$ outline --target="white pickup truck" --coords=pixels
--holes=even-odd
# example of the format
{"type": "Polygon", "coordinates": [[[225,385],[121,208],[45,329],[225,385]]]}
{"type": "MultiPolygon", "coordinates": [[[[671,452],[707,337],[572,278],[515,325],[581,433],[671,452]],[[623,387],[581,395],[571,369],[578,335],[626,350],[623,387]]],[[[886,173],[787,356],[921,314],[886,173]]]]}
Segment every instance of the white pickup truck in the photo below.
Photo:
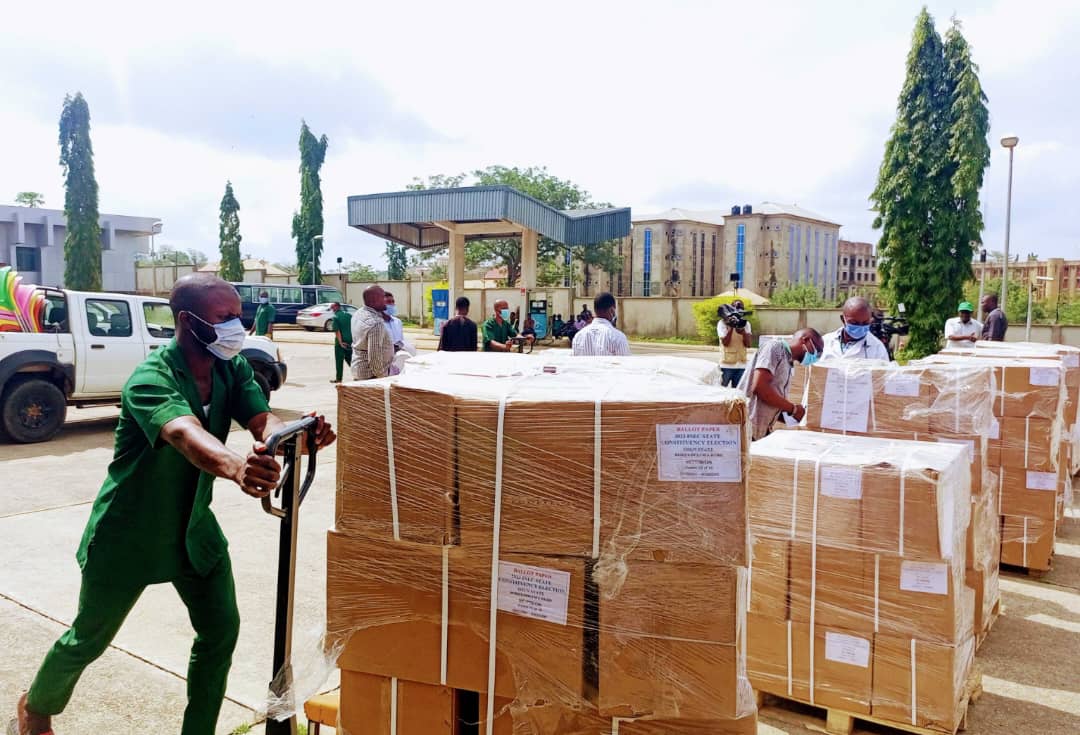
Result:
{"type": "MultiPolygon", "coordinates": [[[[117,405],[122,389],[137,365],[154,350],[169,344],[174,334],[174,319],[167,301],[159,298],[110,293],[93,293],[41,288],[46,300],[43,333],[0,332],[0,433],[19,443],[49,441],[64,424],[68,406],[117,405]]],[[[275,344],[267,338],[248,336],[242,352],[254,369],[255,379],[268,397],[286,381],[287,369],[275,344]]]]}

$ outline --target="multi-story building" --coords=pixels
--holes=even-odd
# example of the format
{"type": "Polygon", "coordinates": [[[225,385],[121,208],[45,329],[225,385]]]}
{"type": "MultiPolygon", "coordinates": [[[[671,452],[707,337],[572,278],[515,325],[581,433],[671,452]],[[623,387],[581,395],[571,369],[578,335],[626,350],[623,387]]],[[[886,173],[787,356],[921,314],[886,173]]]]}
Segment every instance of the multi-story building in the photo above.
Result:
{"type": "Polygon", "coordinates": [[[837,298],[837,262],[840,225],[812,212],[793,206],[766,202],[759,205],[734,206],[728,211],[671,209],[657,214],[634,217],[632,232],[618,246],[624,263],[620,273],[589,273],[579,264],[578,296],[589,296],[606,289],[619,296],[709,297],[738,285],[767,297],[789,286],[812,282],[826,300],[837,298]]]}
{"type": "Polygon", "coordinates": [[[839,275],[837,286],[840,294],[850,297],[854,295],[873,296],[880,286],[877,270],[877,261],[873,243],[839,240],[839,275]]]}
{"type": "MultiPolygon", "coordinates": [[[[1031,284],[1035,287],[1034,296],[1035,300],[1074,300],[1080,292],[1080,260],[1051,258],[1044,260],[1031,260],[1012,262],[1008,263],[1008,279],[1010,291],[1020,284],[1031,284]],[[1040,277],[1049,279],[1040,281],[1040,277]]],[[[976,257],[973,267],[974,279],[979,280],[985,274],[985,279],[1001,279],[1003,266],[1000,260],[993,261],[989,260],[983,265],[976,257]]]]}
{"type": "MultiPolygon", "coordinates": [[[[63,211],[30,207],[0,205],[0,264],[13,265],[27,283],[63,287],[65,274],[64,243],[66,235],[66,219],[63,211]]],[[[161,221],[155,218],[100,214],[102,287],[106,291],[134,292],[136,288],[135,266],[137,257],[151,250],[151,237],[161,232],[161,221]]]]}

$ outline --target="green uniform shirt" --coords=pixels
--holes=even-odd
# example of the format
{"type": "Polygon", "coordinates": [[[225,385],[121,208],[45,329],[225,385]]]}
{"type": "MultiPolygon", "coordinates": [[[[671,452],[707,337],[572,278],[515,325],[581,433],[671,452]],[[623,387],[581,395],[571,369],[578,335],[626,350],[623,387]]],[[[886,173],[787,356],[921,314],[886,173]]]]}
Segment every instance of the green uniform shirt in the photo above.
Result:
{"type": "Polygon", "coordinates": [[[517,336],[517,332],[507,319],[500,324],[493,315],[487,319],[482,326],[483,342],[483,351],[491,351],[490,342],[493,341],[504,344],[510,339],[517,336]]]}
{"type": "Polygon", "coordinates": [[[140,363],[123,389],[121,413],[115,436],[114,457],[93,508],[76,556],[81,568],[149,584],[177,579],[186,562],[200,575],[208,574],[227,551],[227,542],[210,508],[215,477],[196,468],[175,448],[161,441],[161,427],[177,417],[195,415],[208,431],[224,443],[234,419],[245,427],[253,417],[270,410],[246,359],[239,356],[230,361],[215,360],[213,371],[213,385],[208,416],[204,413],[195,379],[190,373],[180,349],[175,340],[140,363]]]}
{"type": "Polygon", "coordinates": [[[255,330],[256,336],[263,336],[267,335],[276,317],[276,310],[271,303],[259,304],[255,317],[255,330]]]}
{"type": "Polygon", "coordinates": [[[352,344],[352,315],[347,312],[343,309],[339,309],[333,317],[335,333],[340,336],[341,342],[347,345],[352,344]]]}

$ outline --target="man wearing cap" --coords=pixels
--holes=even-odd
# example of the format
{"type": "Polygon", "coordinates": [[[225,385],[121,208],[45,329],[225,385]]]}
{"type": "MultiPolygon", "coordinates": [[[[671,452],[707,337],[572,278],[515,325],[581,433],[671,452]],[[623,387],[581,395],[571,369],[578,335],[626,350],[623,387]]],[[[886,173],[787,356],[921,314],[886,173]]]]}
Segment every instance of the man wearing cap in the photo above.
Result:
{"type": "Polygon", "coordinates": [[[983,325],[972,318],[973,306],[970,302],[963,301],[958,305],[958,316],[947,320],[945,325],[944,332],[946,340],[951,343],[966,342],[975,342],[982,333],[983,325]]]}

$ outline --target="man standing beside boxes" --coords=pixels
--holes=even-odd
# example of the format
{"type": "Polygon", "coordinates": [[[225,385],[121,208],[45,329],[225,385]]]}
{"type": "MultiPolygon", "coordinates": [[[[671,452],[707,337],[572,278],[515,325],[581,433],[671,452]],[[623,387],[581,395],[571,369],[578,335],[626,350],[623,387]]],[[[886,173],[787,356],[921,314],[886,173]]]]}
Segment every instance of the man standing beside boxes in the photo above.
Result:
{"type": "Polygon", "coordinates": [[[874,318],[869,303],[864,297],[851,297],[844,303],[842,315],[843,327],[836,331],[825,336],[823,358],[862,359],[889,361],[889,354],[884,344],[869,331],[874,318]]]}
{"type": "Polygon", "coordinates": [[[377,285],[371,285],[363,291],[364,306],[353,315],[351,324],[353,353],[351,366],[354,379],[362,380],[389,376],[394,356],[394,347],[385,324],[384,314],[386,310],[385,291],[377,285]]]}
{"type": "Polygon", "coordinates": [[[966,301],[960,303],[958,307],[958,316],[947,320],[945,326],[944,333],[946,340],[950,343],[975,342],[982,333],[983,325],[976,320],[972,319],[973,305],[966,301]]]}
{"type": "Polygon", "coordinates": [[[756,441],[771,433],[773,424],[782,411],[800,422],[805,415],[805,408],[786,399],[795,360],[806,366],[814,364],[822,353],[825,345],[821,336],[815,329],[805,328],[797,332],[787,340],[769,340],[760,346],[738,386],[749,398],[749,420],[752,430],[752,439],[756,441]]]}

